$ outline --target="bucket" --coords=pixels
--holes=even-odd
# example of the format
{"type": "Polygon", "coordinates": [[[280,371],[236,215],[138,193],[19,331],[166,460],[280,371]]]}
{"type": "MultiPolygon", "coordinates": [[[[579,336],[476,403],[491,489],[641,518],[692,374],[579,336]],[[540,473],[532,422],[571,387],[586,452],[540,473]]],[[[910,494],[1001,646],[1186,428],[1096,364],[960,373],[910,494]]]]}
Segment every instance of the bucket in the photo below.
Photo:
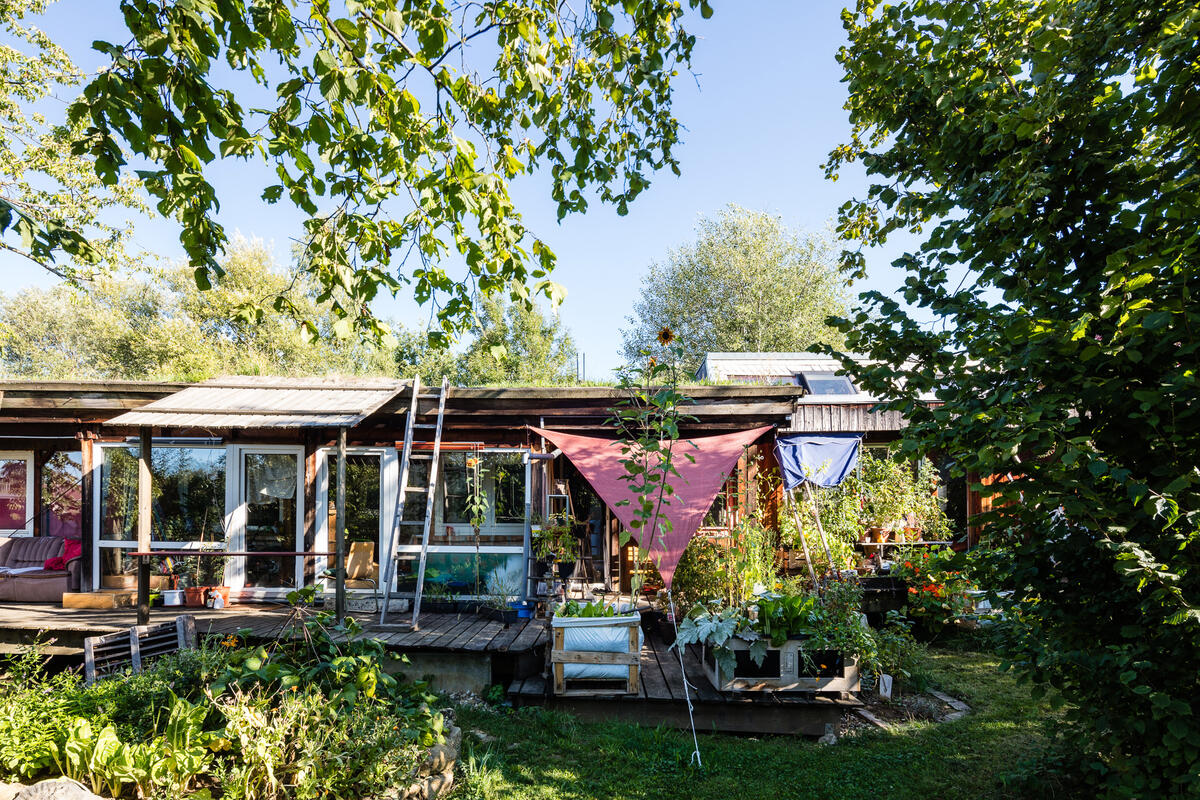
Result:
{"type": "Polygon", "coordinates": [[[162,591],[164,606],[183,606],[185,601],[185,590],[175,589],[167,589],[162,591]]]}
{"type": "Polygon", "coordinates": [[[230,588],[226,586],[214,586],[208,588],[205,605],[212,608],[223,608],[230,606],[229,597],[230,588]],[[218,596],[220,599],[219,603],[217,600],[218,596]]]}

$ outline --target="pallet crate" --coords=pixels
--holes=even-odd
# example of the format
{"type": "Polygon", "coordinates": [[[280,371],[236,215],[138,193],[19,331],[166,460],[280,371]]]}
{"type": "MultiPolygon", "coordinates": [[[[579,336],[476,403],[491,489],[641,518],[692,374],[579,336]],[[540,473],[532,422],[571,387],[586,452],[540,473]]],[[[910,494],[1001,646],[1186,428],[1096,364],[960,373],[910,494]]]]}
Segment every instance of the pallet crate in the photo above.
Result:
{"type": "MultiPolygon", "coordinates": [[[[637,694],[640,690],[640,675],[639,670],[641,643],[640,617],[636,614],[622,617],[587,618],[595,627],[625,629],[620,633],[625,650],[621,651],[584,650],[566,647],[566,627],[552,627],[553,633],[550,661],[553,681],[553,691],[556,696],[595,696],[619,694],[637,694]],[[626,672],[618,678],[567,677],[564,673],[567,664],[578,664],[626,667],[626,672]]],[[[574,627],[591,627],[584,623],[577,623],[574,627]]]]}
{"type": "Polygon", "coordinates": [[[184,614],[169,622],[144,626],[134,626],[125,631],[84,639],[85,679],[88,684],[93,683],[96,679],[121,672],[128,668],[135,672],[140,672],[145,664],[155,658],[181,650],[195,648],[197,637],[194,617],[184,614]]]}

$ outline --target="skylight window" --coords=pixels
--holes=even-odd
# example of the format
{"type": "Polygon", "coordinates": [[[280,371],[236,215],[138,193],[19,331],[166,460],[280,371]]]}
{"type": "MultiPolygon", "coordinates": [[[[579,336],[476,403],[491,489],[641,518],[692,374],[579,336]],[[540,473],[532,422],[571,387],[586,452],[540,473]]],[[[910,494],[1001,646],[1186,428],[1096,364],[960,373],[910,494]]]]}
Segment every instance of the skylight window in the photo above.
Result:
{"type": "Polygon", "coordinates": [[[797,373],[797,382],[806,389],[808,394],[817,395],[850,395],[857,394],[857,389],[848,377],[839,375],[832,372],[824,372],[809,371],[797,373]]]}

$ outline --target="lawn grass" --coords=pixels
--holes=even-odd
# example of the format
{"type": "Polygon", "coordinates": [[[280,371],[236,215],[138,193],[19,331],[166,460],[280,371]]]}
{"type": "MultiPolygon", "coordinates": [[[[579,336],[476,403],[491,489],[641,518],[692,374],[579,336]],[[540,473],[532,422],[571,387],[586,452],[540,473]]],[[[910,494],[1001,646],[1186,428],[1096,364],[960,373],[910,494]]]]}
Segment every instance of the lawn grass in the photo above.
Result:
{"type": "Polygon", "coordinates": [[[566,714],[538,709],[511,711],[461,710],[458,717],[465,734],[457,800],[505,798],[540,800],[630,799],[797,800],[981,800],[1014,796],[1002,786],[1001,777],[1015,769],[1021,760],[1038,754],[1049,742],[1048,726],[1058,718],[1045,704],[1031,701],[1028,687],[1018,686],[1010,676],[996,672],[997,660],[989,654],[968,651],[930,650],[928,670],[937,687],[971,705],[974,713],[948,723],[913,723],[895,734],[873,729],[826,747],[804,738],[701,735],[703,770],[688,766],[692,740],[687,732],[617,723],[583,723],[566,714]],[[473,741],[470,730],[481,730],[496,739],[485,745],[473,741]]]}

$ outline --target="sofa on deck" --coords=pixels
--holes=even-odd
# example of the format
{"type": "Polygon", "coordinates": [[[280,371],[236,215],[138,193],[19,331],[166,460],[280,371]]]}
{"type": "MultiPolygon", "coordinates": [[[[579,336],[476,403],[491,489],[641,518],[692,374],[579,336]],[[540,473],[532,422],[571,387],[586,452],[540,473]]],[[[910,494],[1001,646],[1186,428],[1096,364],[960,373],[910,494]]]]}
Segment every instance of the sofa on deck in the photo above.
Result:
{"type": "Polygon", "coordinates": [[[68,540],[53,536],[0,538],[0,602],[61,602],[63,593],[79,591],[82,562],[79,555],[64,560],[65,547],[68,540]],[[46,562],[49,558],[62,560],[62,569],[46,569],[46,562]]]}

